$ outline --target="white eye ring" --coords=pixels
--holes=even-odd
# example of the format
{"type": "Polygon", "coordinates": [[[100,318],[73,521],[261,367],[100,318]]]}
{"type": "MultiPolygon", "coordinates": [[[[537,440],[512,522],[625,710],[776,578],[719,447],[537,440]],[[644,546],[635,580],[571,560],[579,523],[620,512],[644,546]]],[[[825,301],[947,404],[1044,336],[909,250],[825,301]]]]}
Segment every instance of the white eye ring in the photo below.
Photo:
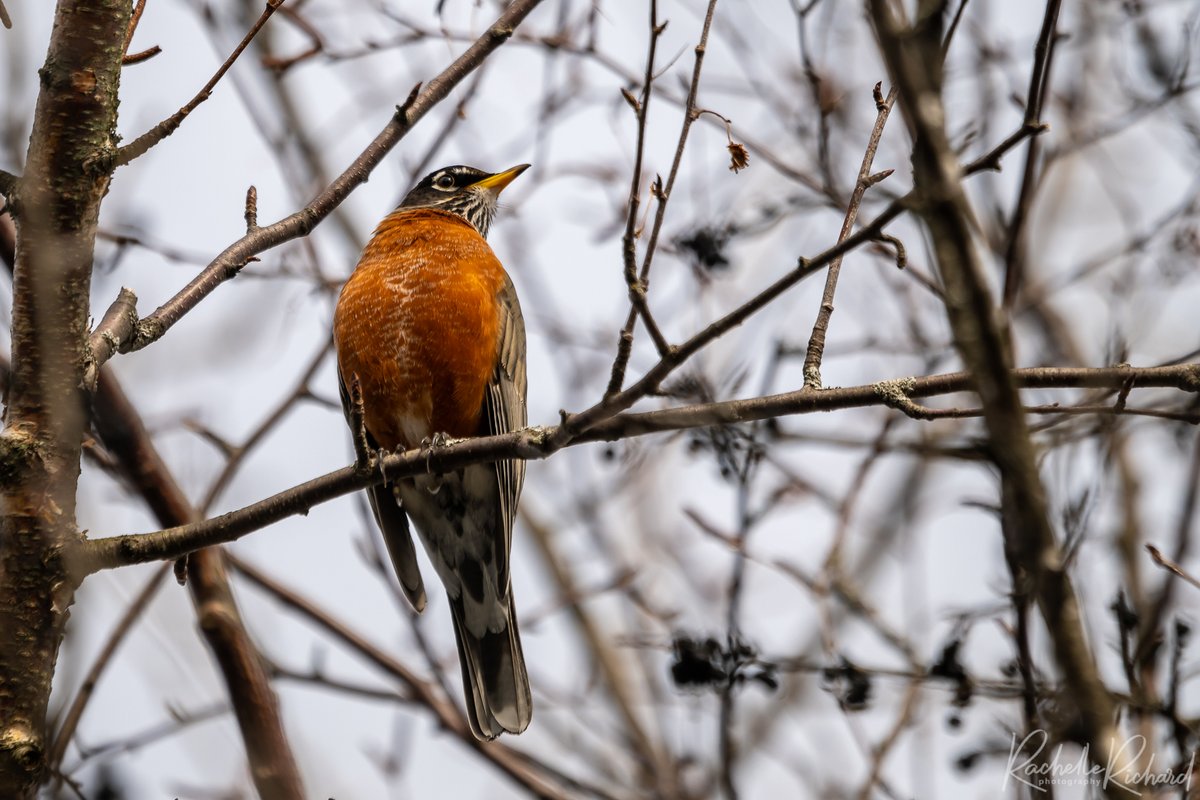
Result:
{"type": "Polygon", "coordinates": [[[438,189],[447,190],[454,188],[455,184],[454,177],[446,173],[441,173],[433,180],[433,186],[438,189]]]}

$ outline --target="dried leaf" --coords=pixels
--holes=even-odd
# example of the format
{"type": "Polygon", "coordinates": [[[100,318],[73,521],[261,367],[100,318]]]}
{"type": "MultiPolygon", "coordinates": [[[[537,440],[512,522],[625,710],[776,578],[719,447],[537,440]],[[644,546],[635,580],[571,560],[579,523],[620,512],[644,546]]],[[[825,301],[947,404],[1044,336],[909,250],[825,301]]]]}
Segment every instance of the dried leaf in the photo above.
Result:
{"type": "Polygon", "coordinates": [[[730,140],[727,146],[730,154],[730,170],[736,173],[748,167],[749,159],[749,155],[745,146],[741,143],[730,140]]]}

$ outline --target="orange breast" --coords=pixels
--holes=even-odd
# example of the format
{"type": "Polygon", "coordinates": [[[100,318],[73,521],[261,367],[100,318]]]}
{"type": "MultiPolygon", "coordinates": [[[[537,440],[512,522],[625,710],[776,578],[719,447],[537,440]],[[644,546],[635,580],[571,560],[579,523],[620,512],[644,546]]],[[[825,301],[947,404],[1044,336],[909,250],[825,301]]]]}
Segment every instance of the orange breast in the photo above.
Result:
{"type": "Polygon", "coordinates": [[[436,432],[462,438],[478,431],[485,387],[491,380],[498,355],[500,315],[496,297],[504,284],[505,272],[487,243],[470,224],[455,215],[430,209],[400,209],[383,219],[365,249],[356,270],[342,289],[335,312],[334,335],[340,373],[347,386],[356,374],[363,393],[365,426],[382,448],[413,447],[436,432]]]}

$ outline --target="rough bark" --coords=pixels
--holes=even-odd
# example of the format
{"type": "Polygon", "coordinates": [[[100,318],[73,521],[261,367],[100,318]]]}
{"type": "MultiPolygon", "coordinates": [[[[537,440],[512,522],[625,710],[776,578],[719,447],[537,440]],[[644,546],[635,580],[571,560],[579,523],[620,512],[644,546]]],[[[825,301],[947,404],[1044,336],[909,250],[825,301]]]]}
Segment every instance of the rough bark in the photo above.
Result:
{"type": "Polygon", "coordinates": [[[0,797],[31,797],[44,774],[46,746],[45,715],[59,644],[76,583],[62,556],[64,546],[81,537],[74,520],[83,418],[79,390],[85,361],[90,279],[98,211],[111,176],[102,168],[114,146],[122,44],[131,6],[122,0],[63,0],[58,4],[46,63],[39,73],[41,84],[27,158],[27,170],[10,199],[17,224],[12,326],[12,369],[4,433],[0,437],[0,719],[0,797]]]}

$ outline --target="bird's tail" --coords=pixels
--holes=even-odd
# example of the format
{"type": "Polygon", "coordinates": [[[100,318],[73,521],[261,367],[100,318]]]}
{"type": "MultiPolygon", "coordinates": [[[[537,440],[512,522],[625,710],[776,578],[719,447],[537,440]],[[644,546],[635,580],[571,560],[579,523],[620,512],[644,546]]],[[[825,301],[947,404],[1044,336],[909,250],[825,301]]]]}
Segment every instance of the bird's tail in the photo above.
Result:
{"type": "Polygon", "coordinates": [[[519,734],[528,727],[532,715],[531,694],[519,634],[515,610],[511,594],[504,599],[507,623],[504,630],[494,633],[487,630],[482,637],[475,636],[466,627],[461,599],[450,601],[460,659],[468,716],[473,734],[481,740],[491,740],[504,732],[519,734]]]}

